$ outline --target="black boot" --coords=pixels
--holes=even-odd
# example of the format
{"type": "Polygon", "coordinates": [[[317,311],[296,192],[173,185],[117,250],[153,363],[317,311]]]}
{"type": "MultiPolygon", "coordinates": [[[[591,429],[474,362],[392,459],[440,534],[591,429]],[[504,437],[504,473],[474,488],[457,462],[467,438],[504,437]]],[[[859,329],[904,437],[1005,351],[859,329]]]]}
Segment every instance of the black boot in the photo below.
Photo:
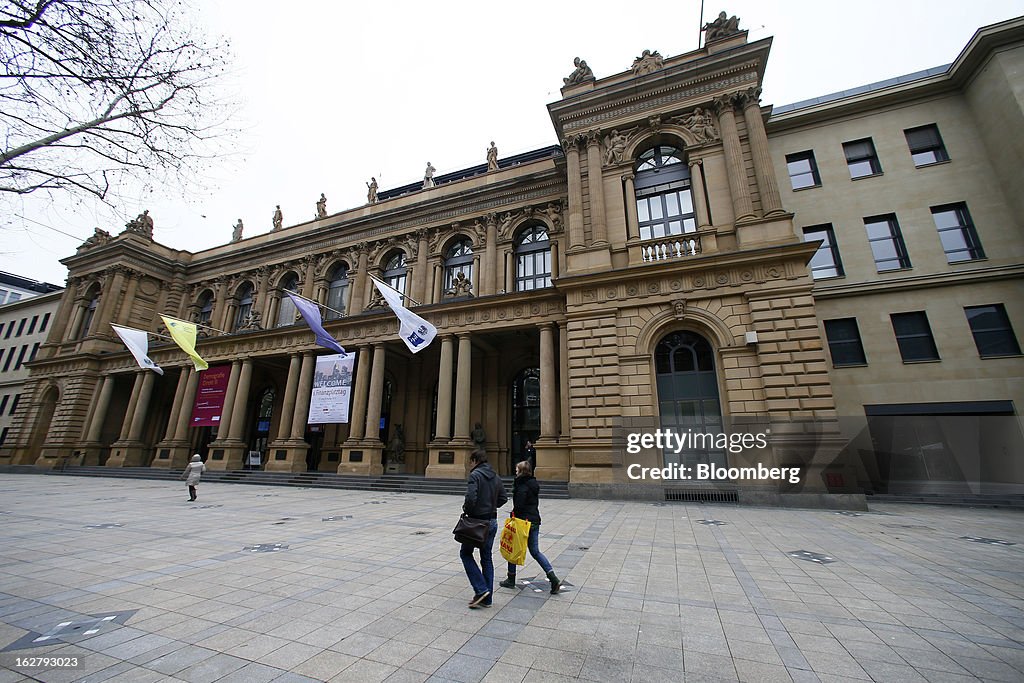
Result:
{"type": "Polygon", "coordinates": [[[512,589],[516,588],[516,579],[514,574],[508,574],[505,580],[504,580],[499,583],[499,586],[512,589]]]}
{"type": "Polygon", "coordinates": [[[547,572],[547,577],[551,584],[550,594],[557,594],[560,590],[561,586],[561,582],[552,570],[552,571],[547,572]]]}

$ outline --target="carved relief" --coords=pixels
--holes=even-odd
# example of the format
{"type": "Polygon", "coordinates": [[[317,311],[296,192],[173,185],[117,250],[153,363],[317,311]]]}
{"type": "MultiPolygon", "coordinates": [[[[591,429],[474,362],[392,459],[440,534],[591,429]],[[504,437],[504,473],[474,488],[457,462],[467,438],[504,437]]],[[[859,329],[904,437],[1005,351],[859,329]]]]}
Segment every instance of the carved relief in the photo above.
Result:
{"type": "Polygon", "coordinates": [[[676,318],[682,320],[685,316],[687,300],[684,298],[679,298],[672,301],[673,310],[676,318]]]}
{"type": "Polygon", "coordinates": [[[574,86],[589,81],[594,81],[595,79],[593,72],[586,62],[577,56],[574,60],[575,69],[569,76],[563,79],[564,87],[574,86]]]}
{"type": "Polygon", "coordinates": [[[109,232],[96,228],[95,229],[94,234],[79,246],[79,250],[89,249],[97,246],[101,246],[108,243],[112,238],[109,232]]]}
{"type": "Polygon", "coordinates": [[[711,114],[706,110],[700,107],[696,107],[690,114],[678,116],[671,118],[670,122],[678,125],[690,132],[697,144],[702,144],[716,141],[720,139],[720,132],[715,128],[711,114]]]}
{"type": "Polygon", "coordinates": [[[641,56],[637,57],[634,61],[631,68],[634,75],[639,76],[648,74],[663,68],[664,64],[663,58],[658,51],[650,52],[652,51],[644,49],[641,56]]]}

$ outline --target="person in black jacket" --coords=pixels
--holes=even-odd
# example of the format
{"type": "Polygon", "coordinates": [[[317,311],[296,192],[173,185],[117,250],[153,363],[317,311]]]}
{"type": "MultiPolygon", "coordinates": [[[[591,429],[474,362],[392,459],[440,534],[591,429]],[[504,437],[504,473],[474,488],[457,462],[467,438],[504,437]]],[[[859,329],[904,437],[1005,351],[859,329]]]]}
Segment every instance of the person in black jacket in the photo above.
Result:
{"type": "MultiPolygon", "coordinates": [[[[527,546],[530,554],[546,573],[551,585],[550,594],[557,594],[561,587],[561,582],[555,574],[550,563],[539,549],[539,529],[541,522],[539,511],[539,485],[533,474],[532,467],[528,461],[522,461],[516,465],[516,476],[513,486],[513,517],[531,522],[527,546]]],[[[498,585],[508,588],[516,588],[516,564],[508,563],[508,577],[498,585]]]]}
{"type": "Polygon", "coordinates": [[[486,451],[478,450],[471,453],[470,462],[473,466],[468,479],[463,512],[469,517],[489,520],[490,524],[486,540],[481,550],[481,561],[478,567],[473,553],[476,546],[466,543],[461,544],[460,555],[468,578],[474,591],[474,596],[469,604],[469,608],[490,607],[492,600],[493,578],[494,572],[492,552],[493,544],[497,529],[497,508],[502,506],[507,502],[508,498],[502,481],[488,463],[486,451]]]}

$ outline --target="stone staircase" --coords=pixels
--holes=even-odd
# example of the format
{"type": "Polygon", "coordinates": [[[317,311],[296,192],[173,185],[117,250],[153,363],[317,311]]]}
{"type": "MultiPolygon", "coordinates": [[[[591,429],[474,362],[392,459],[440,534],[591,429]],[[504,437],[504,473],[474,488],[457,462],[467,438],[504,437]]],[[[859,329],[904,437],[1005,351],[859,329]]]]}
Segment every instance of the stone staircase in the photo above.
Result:
{"type": "MultiPolygon", "coordinates": [[[[312,488],[361,490],[365,491],[464,495],[466,488],[466,480],[427,478],[421,475],[391,474],[371,477],[320,472],[269,472],[250,470],[216,471],[207,470],[202,477],[203,482],[214,482],[312,488]]],[[[104,477],[173,481],[180,478],[181,471],[144,467],[95,467],[69,466],[62,470],[37,468],[33,466],[2,466],[0,473],[17,473],[65,476],[104,477]]],[[[568,482],[541,481],[542,497],[548,499],[569,499],[568,482]]],[[[513,477],[503,477],[506,489],[511,494],[513,477]]]]}

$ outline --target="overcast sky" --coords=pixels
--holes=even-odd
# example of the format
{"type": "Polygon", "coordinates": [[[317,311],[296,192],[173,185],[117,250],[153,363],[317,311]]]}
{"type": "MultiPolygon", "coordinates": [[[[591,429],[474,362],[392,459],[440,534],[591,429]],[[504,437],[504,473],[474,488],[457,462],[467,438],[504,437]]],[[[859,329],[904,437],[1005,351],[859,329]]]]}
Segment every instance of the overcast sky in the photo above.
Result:
{"type": "MultiPolygon", "coordinates": [[[[700,0],[577,3],[525,0],[516,3],[452,2],[339,2],[320,0],[290,5],[243,0],[194,0],[209,34],[229,39],[235,60],[224,90],[241,104],[235,122],[243,130],[236,155],[209,166],[202,181],[206,189],[184,197],[172,190],[130,194],[116,210],[37,195],[6,204],[0,212],[0,270],[62,285],[68,273],[58,260],[70,255],[98,227],[117,235],[127,221],[147,207],[155,221],[155,240],[173,248],[197,251],[228,242],[236,219],[243,218],[246,237],[270,231],[275,204],[281,204],[285,227],[312,219],[320,192],[326,193],[329,214],[365,204],[367,180],[376,175],[381,191],[422,179],[427,160],[442,174],[484,162],[489,141],[494,140],[502,157],[558,143],[545,105],[560,98],[559,88],[577,56],[586,59],[598,79],[627,70],[645,48],[667,57],[697,49],[700,0]]],[[[782,105],[952,62],[978,27],[1021,15],[1020,1],[870,0],[848,3],[795,0],[732,0],[727,4],[706,4],[705,22],[722,10],[738,15],[751,41],[774,36],[762,94],[762,104],[782,105]]]]}

